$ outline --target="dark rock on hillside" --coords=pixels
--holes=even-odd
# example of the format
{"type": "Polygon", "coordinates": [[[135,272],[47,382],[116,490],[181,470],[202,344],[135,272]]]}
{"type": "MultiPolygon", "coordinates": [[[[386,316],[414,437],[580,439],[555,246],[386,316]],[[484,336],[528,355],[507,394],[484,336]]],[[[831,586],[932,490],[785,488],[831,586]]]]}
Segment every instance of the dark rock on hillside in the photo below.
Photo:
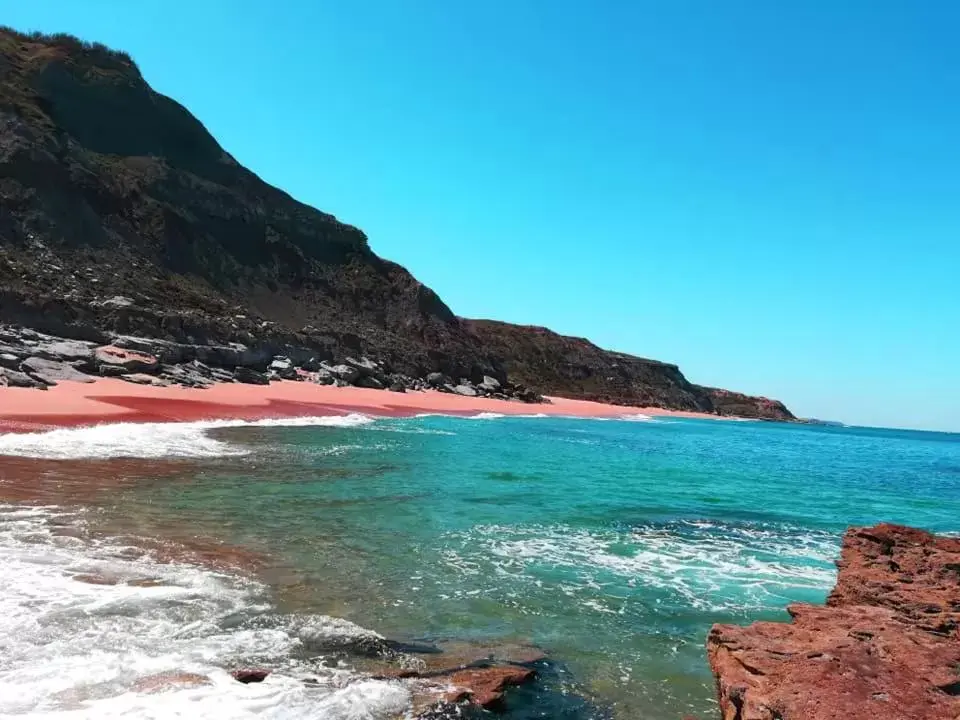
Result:
{"type": "Polygon", "coordinates": [[[714,412],[720,415],[760,419],[769,419],[787,421],[797,420],[782,402],[762,397],[751,396],[716,388],[694,386],[709,398],[714,412]]]}
{"type": "Polygon", "coordinates": [[[43,389],[47,389],[48,383],[37,380],[25,373],[5,368],[0,368],[0,387],[30,388],[43,389]]]}
{"type": "Polygon", "coordinates": [[[606,403],[677,409],[778,420],[794,420],[793,416],[781,402],[696,385],[689,382],[676,365],[601,349],[586,339],[560,335],[543,327],[519,326],[488,320],[470,320],[467,325],[495,355],[504,358],[504,367],[512,381],[535,387],[544,394],[587,399],[606,403]]]}
{"type": "Polygon", "coordinates": [[[21,364],[21,370],[27,373],[32,377],[50,385],[54,385],[62,381],[75,381],[88,383],[94,381],[92,377],[79,371],[67,363],[36,357],[31,357],[24,360],[21,364]]]}
{"type": "MultiPolygon", "coordinates": [[[[28,35],[0,29],[0,321],[80,343],[27,354],[45,359],[96,364],[101,374],[158,373],[158,366],[197,362],[232,370],[241,366],[263,373],[278,354],[310,373],[323,369],[338,382],[356,381],[338,369],[344,365],[387,386],[392,372],[416,378],[441,373],[430,385],[439,389],[465,377],[482,394],[499,394],[485,378],[528,388],[522,395],[531,402],[543,392],[612,402],[714,411],[709,394],[687,382],[675,366],[603,351],[587,342],[532,328],[458,318],[437,295],[403,268],[376,255],[360,230],[299,202],[240,165],[183,106],[151,89],[129,56],[66,36],[28,35]],[[108,345],[155,358],[154,367],[87,357],[88,348],[108,345]],[[376,369],[363,367],[363,356],[377,359],[376,369]],[[321,369],[322,361],[342,361],[321,369]]],[[[293,378],[289,370],[273,370],[273,376],[293,378]]],[[[766,418],[769,406],[758,406],[753,412],[766,418]]]]}
{"type": "Polygon", "coordinates": [[[234,376],[237,381],[245,384],[268,385],[269,381],[268,377],[264,374],[250,368],[244,367],[239,367],[234,371],[234,376]]]}

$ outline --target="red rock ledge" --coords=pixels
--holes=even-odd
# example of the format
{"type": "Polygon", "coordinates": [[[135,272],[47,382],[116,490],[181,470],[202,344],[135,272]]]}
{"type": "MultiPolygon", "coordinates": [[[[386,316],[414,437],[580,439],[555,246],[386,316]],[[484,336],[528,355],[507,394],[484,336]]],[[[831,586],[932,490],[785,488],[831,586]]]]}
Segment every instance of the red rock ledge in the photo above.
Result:
{"type": "Polygon", "coordinates": [[[722,720],[960,720],[960,539],[945,538],[907,527],[883,524],[868,528],[851,528],[844,536],[837,583],[825,606],[789,605],[792,623],[760,622],[748,626],[714,625],[707,640],[709,661],[716,679],[722,720]]]}

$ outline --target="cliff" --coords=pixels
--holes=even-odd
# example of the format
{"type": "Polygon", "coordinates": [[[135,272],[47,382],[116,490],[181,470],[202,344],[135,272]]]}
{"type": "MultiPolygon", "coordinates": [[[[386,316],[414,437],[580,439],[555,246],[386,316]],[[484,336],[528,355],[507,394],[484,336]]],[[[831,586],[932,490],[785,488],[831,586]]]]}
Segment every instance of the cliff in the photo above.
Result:
{"type": "Polygon", "coordinates": [[[792,623],[759,622],[747,627],[716,625],[707,641],[710,665],[715,675],[723,720],[875,720],[882,717],[901,720],[951,720],[960,717],[960,539],[938,537],[912,528],[883,524],[874,527],[850,529],[844,536],[837,583],[825,606],[789,605],[792,623]]]}
{"type": "MultiPolygon", "coordinates": [[[[64,35],[27,35],[0,28],[0,321],[80,340],[109,344],[118,335],[134,335],[196,346],[241,343],[267,352],[303,348],[328,359],[368,354],[397,371],[420,378],[434,371],[480,383],[485,375],[561,395],[723,413],[710,394],[687,381],[676,366],[606,352],[585,341],[564,338],[545,330],[461,319],[431,290],[400,266],[373,253],[363,232],[292,198],[239,164],[183,106],[151,89],[129,56],[64,35]]],[[[773,408],[741,396],[738,413],[778,419],[793,418],[782,406],[773,408]]]]}

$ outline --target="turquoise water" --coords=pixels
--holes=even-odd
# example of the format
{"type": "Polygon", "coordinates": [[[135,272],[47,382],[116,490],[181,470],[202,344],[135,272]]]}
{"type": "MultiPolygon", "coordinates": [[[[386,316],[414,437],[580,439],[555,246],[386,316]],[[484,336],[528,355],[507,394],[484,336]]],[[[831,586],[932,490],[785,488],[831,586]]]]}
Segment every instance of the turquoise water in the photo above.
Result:
{"type": "Polygon", "coordinates": [[[677,720],[683,715],[716,716],[703,642],[712,623],[786,618],[787,602],[822,602],[833,584],[840,537],[846,526],[892,520],[943,532],[960,532],[960,434],[674,419],[592,420],[505,417],[378,419],[353,416],[276,422],[106,426],[0,438],[0,538],[6,562],[0,569],[0,628],[13,644],[0,666],[0,679],[20,689],[0,711],[37,718],[73,712],[70,698],[86,698],[87,717],[169,717],[175,706],[232,718],[393,718],[408,699],[404,687],[324,668],[304,653],[304,637],[364,632],[330,618],[341,618],[402,642],[535,642],[550,654],[539,686],[514,693],[508,720],[535,718],[677,720]],[[128,692],[142,675],[190,671],[221,679],[200,693],[189,688],[156,696],[128,692]],[[273,681],[241,691],[224,671],[235,664],[276,667],[273,681]],[[141,553],[141,538],[166,538],[181,564],[141,553]],[[76,579],[91,576],[162,579],[161,585],[91,584],[76,579]],[[241,574],[217,572],[217,557],[245,567],[241,574]]]}
{"type": "Polygon", "coordinates": [[[588,698],[594,709],[577,713],[676,720],[683,712],[711,713],[713,690],[704,652],[704,638],[712,623],[786,618],[783,606],[792,601],[822,602],[833,583],[840,536],[847,525],[894,521],[946,532],[960,532],[960,435],[921,432],[671,419],[612,421],[538,418],[421,418],[351,422],[347,427],[235,427],[207,431],[223,443],[221,456],[191,461],[180,479],[139,483],[113,496],[113,503],[142,527],[172,522],[267,554],[272,560],[261,572],[285,612],[324,612],[402,639],[524,639],[543,646],[557,665],[556,687],[588,698]]]}

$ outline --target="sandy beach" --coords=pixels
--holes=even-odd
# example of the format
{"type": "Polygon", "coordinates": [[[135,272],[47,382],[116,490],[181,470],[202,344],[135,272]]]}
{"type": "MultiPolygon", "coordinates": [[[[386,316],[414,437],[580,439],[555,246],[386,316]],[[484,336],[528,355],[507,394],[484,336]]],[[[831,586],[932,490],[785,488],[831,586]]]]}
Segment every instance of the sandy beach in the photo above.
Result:
{"type": "Polygon", "coordinates": [[[126,422],[184,422],[219,419],[257,420],[271,418],[343,415],[356,412],[383,417],[401,417],[427,413],[458,415],[497,413],[505,415],[527,415],[538,414],[581,417],[619,417],[637,414],[716,418],[708,414],[639,407],[630,407],[561,398],[550,398],[551,403],[535,404],[453,395],[433,391],[400,393],[362,388],[323,386],[305,382],[276,381],[267,386],[236,384],[218,384],[207,389],[141,386],[117,379],[102,379],[92,383],[64,382],[45,391],[16,388],[0,388],[0,431],[36,431],[60,427],[126,422]]]}

